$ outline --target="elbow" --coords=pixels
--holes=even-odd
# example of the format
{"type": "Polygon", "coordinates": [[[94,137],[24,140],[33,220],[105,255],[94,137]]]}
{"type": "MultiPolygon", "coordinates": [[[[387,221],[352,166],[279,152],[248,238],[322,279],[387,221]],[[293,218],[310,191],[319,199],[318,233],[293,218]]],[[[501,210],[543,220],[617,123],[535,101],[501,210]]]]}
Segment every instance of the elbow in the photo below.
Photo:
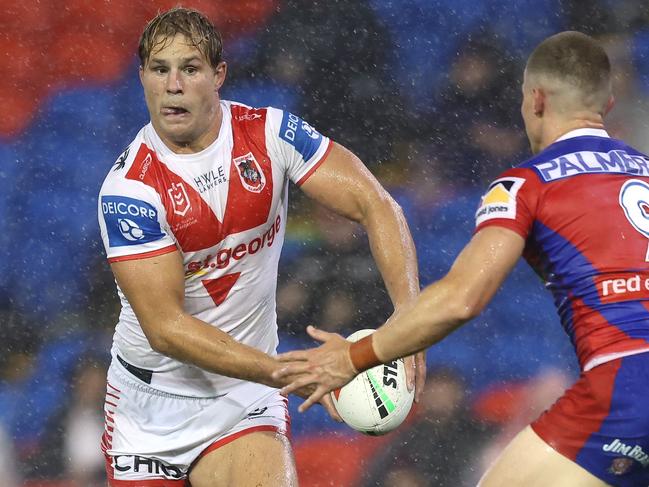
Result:
{"type": "Polygon", "coordinates": [[[377,196],[378,204],[382,206],[399,218],[404,218],[405,216],[402,208],[397,202],[390,194],[387,190],[383,189],[377,196]]]}
{"type": "Polygon", "coordinates": [[[147,338],[152,349],[156,352],[166,356],[170,355],[172,349],[171,342],[163,334],[157,333],[147,337],[147,338]]]}
{"type": "Polygon", "coordinates": [[[462,324],[475,318],[481,313],[485,305],[480,298],[467,287],[465,286],[460,288],[456,288],[452,295],[455,299],[449,299],[448,303],[453,303],[450,307],[451,319],[458,324],[462,324]]]}
{"type": "Polygon", "coordinates": [[[169,357],[170,351],[170,346],[168,341],[161,339],[156,339],[152,340],[149,340],[152,349],[156,352],[169,357]]]}
{"type": "Polygon", "coordinates": [[[460,323],[464,323],[473,319],[477,317],[482,311],[482,307],[478,306],[477,303],[473,302],[469,300],[462,300],[455,304],[454,315],[455,321],[460,323]]]}
{"type": "Polygon", "coordinates": [[[167,332],[167,327],[161,327],[159,326],[155,328],[148,326],[143,326],[147,339],[152,349],[156,352],[166,356],[169,356],[173,355],[174,349],[174,341],[171,333],[167,332]]]}
{"type": "Polygon", "coordinates": [[[369,220],[376,219],[383,220],[391,217],[400,222],[405,222],[405,215],[403,209],[389,193],[383,187],[373,192],[362,207],[361,218],[358,219],[359,223],[366,224],[369,220]]]}

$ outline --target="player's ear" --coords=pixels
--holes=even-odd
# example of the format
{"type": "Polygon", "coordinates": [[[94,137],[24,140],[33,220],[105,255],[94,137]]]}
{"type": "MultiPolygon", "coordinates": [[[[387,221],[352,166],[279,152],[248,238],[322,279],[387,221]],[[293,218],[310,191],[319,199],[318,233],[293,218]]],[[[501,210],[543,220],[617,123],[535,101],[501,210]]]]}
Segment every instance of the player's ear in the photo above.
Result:
{"type": "Polygon", "coordinates": [[[218,92],[223,84],[225,80],[227,72],[227,63],[224,61],[220,61],[214,70],[214,87],[216,92],[218,92]]]}
{"type": "Polygon", "coordinates": [[[604,109],[604,111],[603,116],[607,115],[613,108],[615,104],[615,98],[613,94],[611,94],[604,109]]]}
{"type": "Polygon", "coordinates": [[[142,65],[140,65],[139,68],[138,72],[139,74],[139,78],[142,85],[143,83],[143,71],[144,69],[142,65]]]}
{"type": "Polygon", "coordinates": [[[533,109],[534,113],[538,118],[542,117],[545,111],[546,105],[547,96],[545,92],[542,88],[533,88],[532,92],[533,104],[533,109]]]}

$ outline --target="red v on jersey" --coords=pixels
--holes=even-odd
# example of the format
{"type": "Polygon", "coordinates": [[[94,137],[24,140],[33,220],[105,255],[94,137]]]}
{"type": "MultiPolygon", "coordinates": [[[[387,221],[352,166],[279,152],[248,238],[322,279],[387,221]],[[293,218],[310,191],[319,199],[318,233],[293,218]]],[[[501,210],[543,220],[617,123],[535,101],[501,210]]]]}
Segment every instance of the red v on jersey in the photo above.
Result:
{"type": "Polygon", "coordinates": [[[202,282],[217,307],[224,302],[228,295],[231,289],[235,284],[241,273],[237,272],[238,273],[227,274],[215,279],[208,279],[202,280],[202,282]]]}
{"type": "Polygon", "coordinates": [[[229,234],[236,233],[254,228],[267,222],[272,203],[273,191],[273,179],[271,162],[266,146],[265,128],[267,109],[251,109],[244,106],[231,105],[233,144],[228,197],[224,218],[224,225],[228,230],[229,234]]]}
{"type": "Polygon", "coordinates": [[[223,221],[219,221],[214,212],[193,186],[158,160],[156,153],[144,144],[141,145],[125,178],[143,182],[158,193],[165,208],[169,225],[182,251],[186,252],[197,251],[213,247],[229,235],[252,229],[267,222],[272,202],[273,184],[271,162],[266,149],[265,132],[266,110],[251,110],[244,107],[232,106],[233,147],[231,157],[228,196],[223,221]]]}

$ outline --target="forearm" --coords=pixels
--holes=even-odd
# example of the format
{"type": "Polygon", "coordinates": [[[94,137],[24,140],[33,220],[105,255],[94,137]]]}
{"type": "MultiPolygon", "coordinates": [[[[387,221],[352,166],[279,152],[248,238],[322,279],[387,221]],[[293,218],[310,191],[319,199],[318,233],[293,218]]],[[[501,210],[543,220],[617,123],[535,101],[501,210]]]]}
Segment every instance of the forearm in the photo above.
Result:
{"type": "Polygon", "coordinates": [[[372,254],[383,279],[387,290],[396,309],[409,302],[416,297],[419,291],[418,269],[414,244],[405,218],[401,209],[395,201],[386,193],[382,200],[373,204],[371,208],[360,222],[366,229],[372,254]]]}
{"type": "Polygon", "coordinates": [[[439,281],[425,289],[415,300],[392,316],[373,336],[373,348],[379,360],[383,363],[421,351],[440,341],[468,320],[473,314],[458,301],[458,297],[451,286],[439,281]]]}
{"type": "Polygon", "coordinates": [[[277,369],[277,364],[269,355],[259,350],[234,340],[230,335],[190,315],[183,313],[172,320],[168,320],[156,332],[155,338],[150,338],[151,344],[158,352],[185,363],[189,363],[207,371],[231,377],[265,384],[274,387],[280,387],[284,384],[271,377],[272,372],[277,369]]]}

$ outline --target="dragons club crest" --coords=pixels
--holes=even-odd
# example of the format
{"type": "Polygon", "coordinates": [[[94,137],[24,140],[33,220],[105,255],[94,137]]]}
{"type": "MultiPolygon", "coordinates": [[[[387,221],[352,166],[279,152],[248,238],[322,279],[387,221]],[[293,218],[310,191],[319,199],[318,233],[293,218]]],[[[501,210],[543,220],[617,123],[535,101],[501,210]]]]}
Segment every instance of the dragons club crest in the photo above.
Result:
{"type": "Polygon", "coordinates": [[[248,154],[235,158],[233,162],[237,168],[239,177],[244,188],[249,191],[254,193],[258,193],[262,191],[266,184],[265,176],[253,154],[249,152],[248,154]]]}

